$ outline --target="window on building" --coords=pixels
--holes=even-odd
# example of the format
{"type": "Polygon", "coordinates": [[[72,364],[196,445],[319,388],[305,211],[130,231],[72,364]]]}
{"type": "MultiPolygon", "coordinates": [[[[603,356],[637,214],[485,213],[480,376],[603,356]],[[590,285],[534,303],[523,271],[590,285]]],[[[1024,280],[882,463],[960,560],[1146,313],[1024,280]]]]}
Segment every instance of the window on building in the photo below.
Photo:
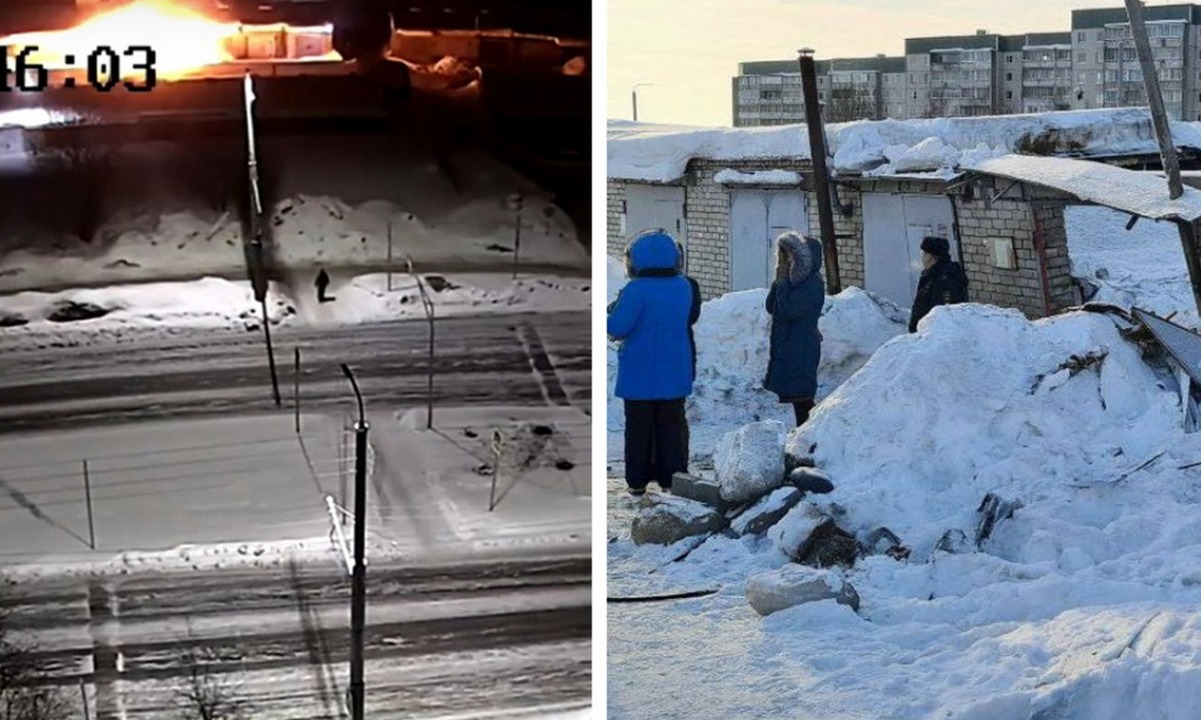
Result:
{"type": "Polygon", "coordinates": [[[1080,51],[1082,52],[1078,52],[1076,58],[1077,62],[1083,63],[1087,61],[1087,52],[1080,51]]]}
{"type": "Polygon", "coordinates": [[[1006,91],[1005,95],[1007,100],[1009,100],[1013,99],[1013,92],[1011,91],[1006,91]]]}
{"type": "Polygon", "coordinates": [[[1085,33],[1082,31],[1076,33],[1076,38],[1078,42],[1084,42],[1085,40],[1085,33]]]}
{"type": "Polygon", "coordinates": [[[1006,56],[1006,62],[1008,63],[1012,63],[1013,61],[1013,54],[1012,56],[1011,54],[1006,56]]]}
{"type": "Polygon", "coordinates": [[[917,100],[918,93],[915,91],[912,93],[912,98],[913,100],[917,100]]]}
{"type": "Polygon", "coordinates": [[[1013,73],[1011,72],[1007,72],[1006,75],[1006,81],[1012,81],[1013,79],[1013,73]]]}

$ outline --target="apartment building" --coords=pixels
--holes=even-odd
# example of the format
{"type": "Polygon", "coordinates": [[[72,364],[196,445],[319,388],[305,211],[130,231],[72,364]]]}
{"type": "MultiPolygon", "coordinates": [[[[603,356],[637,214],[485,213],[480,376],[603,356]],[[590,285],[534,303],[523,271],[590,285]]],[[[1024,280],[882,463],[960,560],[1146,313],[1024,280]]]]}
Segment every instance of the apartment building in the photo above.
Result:
{"type": "MultiPolygon", "coordinates": [[[[815,65],[819,95],[824,117],[831,122],[866,118],[901,117],[904,110],[906,86],[903,58],[879,56],[869,58],[851,58],[817,61],[815,65]]],[[[791,61],[740,62],[738,76],[733,79],[733,114],[735,126],[765,126],[803,122],[804,106],[798,61],[791,61]]]]}
{"type": "MultiPolygon", "coordinates": [[[[1070,31],[1001,35],[980,30],[972,35],[906,38],[904,58],[883,57],[818,61],[819,88],[826,115],[844,120],[846,116],[907,118],[1001,114],[1147,105],[1142,76],[1124,7],[1073,10],[1070,31]]],[[[1161,88],[1169,116],[1183,120],[1201,120],[1201,4],[1146,5],[1144,13],[1161,88]]],[[[741,63],[734,84],[734,126],[802,123],[804,115],[796,61],[741,63]]]]}

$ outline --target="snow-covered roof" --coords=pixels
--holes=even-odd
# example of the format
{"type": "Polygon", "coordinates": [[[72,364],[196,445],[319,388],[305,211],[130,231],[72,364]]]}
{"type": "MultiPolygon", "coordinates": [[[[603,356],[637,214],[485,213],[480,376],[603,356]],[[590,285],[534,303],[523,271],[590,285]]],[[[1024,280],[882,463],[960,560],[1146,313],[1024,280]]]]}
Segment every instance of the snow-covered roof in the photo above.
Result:
{"type": "MultiPolygon", "coordinates": [[[[866,121],[826,125],[834,172],[846,174],[888,175],[925,172],[942,175],[986,158],[1019,152],[1097,157],[1154,154],[1158,152],[1149,112],[1141,107],[980,117],[866,121]]],[[[609,178],[670,184],[682,178],[691,159],[723,161],[809,159],[808,135],[804,124],[753,128],[704,128],[609,121],[607,150],[609,178]]],[[[1177,146],[1201,149],[1201,123],[1172,122],[1172,132],[1177,146]]]]}
{"type": "Polygon", "coordinates": [[[1185,186],[1183,195],[1175,200],[1169,199],[1166,180],[1154,174],[1135,171],[1095,162],[1066,158],[1008,155],[1002,157],[985,160],[974,165],[971,170],[975,172],[1019,181],[1064,192],[1084,201],[1113,208],[1149,219],[1172,219],[1195,220],[1201,218],[1201,190],[1185,186]]]}

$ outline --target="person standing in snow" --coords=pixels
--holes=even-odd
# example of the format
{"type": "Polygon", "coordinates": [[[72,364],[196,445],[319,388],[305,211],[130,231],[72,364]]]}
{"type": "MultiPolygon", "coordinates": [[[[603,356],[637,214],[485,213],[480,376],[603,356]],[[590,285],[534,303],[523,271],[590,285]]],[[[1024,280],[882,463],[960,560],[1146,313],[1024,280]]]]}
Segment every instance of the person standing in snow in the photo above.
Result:
{"type": "Polygon", "coordinates": [[[688,324],[688,337],[691,356],[692,373],[694,382],[696,378],[696,349],[694,333],[694,326],[699,319],[702,304],[699,283],[693,278],[687,275],[685,269],[685,251],[682,243],[677,240],[676,244],[678,255],[678,269],[680,273],[689,283],[692,291],[692,308],[690,312],[688,324]]]}
{"type": "Polygon", "coordinates": [[[806,238],[795,232],[786,232],[777,238],[778,255],[777,276],[769,291],[766,301],[766,311],[771,317],[769,361],[763,387],[779,396],[780,402],[793,405],[797,427],[806,421],[813,407],[817,386],[817,372],[820,359],[822,337],[817,326],[824,306],[825,294],[820,273],[822,262],[822,245],[814,238],[806,238]]]}
{"type": "Polygon", "coordinates": [[[323,267],[321,268],[316,278],[315,284],[317,291],[317,296],[319,303],[323,303],[327,301],[326,290],[330,282],[330,278],[323,267]]]}
{"type": "Polygon", "coordinates": [[[632,495],[643,495],[652,481],[669,491],[674,473],[687,471],[687,423],[684,404],[693,387],[692,352],[689,339],[690,319],[695,311],[692,284],[679,272],[679,251],[673,238],[661,229],[642,233],[632,240],[626,250],[626,266],[630,280],[608,309],[607,335],[620,342],[615,394],[624,400],[626,481],[632,495]]]}
{"type": "Polygon", "coordinates": [[[912,308],[908,329],[910,333],[915,332],[918,324],[935,306],[967,302],[967,280],[964,272],[959,264],[951,260],[948,239],[928,235],[921,242],[923,269],[912,308]]]}

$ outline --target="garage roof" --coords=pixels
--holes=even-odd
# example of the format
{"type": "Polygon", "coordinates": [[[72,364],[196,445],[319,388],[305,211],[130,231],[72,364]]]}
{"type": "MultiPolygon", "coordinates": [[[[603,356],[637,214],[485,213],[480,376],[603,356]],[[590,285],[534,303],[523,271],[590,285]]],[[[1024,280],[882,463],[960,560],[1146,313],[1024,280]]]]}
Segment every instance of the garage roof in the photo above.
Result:
{"type": "Polygon", "coordinates": [[[1169,200],[1166,180],[1162,176],[1125,169],[1097,162],[1065,158],[1017,155],[1006,155],[977,163],[970,168],[971,172],[1014,180],[1062,192],[1087,202],[1112,208],[1149,219],[1181,219],[1191,221],[1201,218],[1201,190],[1186,186],[1183,195],[1175,200],[1169,200]]]}

